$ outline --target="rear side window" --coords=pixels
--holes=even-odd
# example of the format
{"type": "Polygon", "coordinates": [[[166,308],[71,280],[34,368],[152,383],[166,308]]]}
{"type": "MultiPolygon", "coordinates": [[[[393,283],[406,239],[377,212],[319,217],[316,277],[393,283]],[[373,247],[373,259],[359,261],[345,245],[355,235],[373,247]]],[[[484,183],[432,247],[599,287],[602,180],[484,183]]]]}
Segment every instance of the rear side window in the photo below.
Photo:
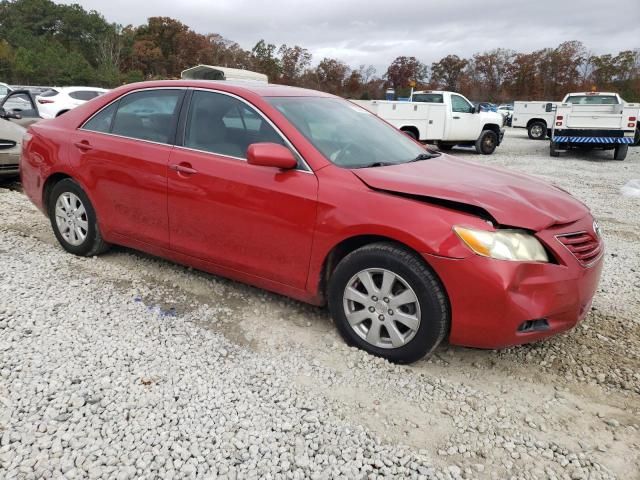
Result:
{"type": "Polygon", "coordinates": [[[58,95],[59,92],[57,90],[53,89],[49,89],[45,91],[39,94],[41,95],[38,96],[45,97],[52,97],[58,95]]]}
{"type": "Polygon", "coordinates": [[[284,140],[267,121],[254,110],[243,102],[230,96],[212,92],[194,91],[190,105],[185,133],[184,146],[190,148],[218,154],[240,158],[246,158],[246,153],[248,146],[254,143],[268,142],[285,145],[284,140]]]}
{"type": "Polygon", "coordinates": [[[161,143],[172,143],[181,98],[183,94],[182,90],[163,89],[143,91],[127,95],[118,102],[118,107],[111,125],[111,133],[122,136],[161,143]]]}
{"type": "Polygon", "coordinates": [[[83,127],[83,129],[93,131],[104,133],[110,133],[111,129],[112,120],[118,104],[117,102],[110,105],[104,109],[99,112],[86,123],[83,127]]]}
{"type": "Polygon", "coordinates": [[[76,91],[69,93],[69,96],[74,99],[78,100],[87,101],[92,99],[98,96],[100,92],[92,91],[76,91]]]}

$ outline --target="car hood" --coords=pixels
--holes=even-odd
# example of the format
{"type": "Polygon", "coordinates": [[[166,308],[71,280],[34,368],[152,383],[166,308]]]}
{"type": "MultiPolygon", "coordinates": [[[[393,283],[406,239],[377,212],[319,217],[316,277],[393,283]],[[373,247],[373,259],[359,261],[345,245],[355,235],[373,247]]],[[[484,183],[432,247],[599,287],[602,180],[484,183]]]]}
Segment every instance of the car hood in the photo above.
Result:
{"type": "Polygon", "coordinates": [[[370,188],[387,192],[420,197],[439,203],[443,201],[454,204],[461,204],[483,209],[501,225],[538,231],[553,225],[570,223],[584,217],[588,212],[588,208],[573,196],[554,186],[530,176],[510,172],[504,169],[490,167],[442,154],[441,156],[431,159],[390,166],[356,169],[351,171],[370,188]]]}

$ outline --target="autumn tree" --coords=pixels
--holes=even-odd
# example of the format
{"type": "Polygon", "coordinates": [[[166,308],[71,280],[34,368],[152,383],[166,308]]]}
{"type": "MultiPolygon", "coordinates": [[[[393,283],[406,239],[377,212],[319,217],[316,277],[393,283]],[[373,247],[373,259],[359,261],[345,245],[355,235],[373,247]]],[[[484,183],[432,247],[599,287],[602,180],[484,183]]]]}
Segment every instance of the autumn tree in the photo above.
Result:
{"type": "Polygon", "coordinates": [[[449,55],[436,62],[431,65],[431,83],[440,88],[447,90],[457,91],[460,87],[462,77],[464,74],[465,69],[468,64],[467,60],[461,58],[456,55],[449,55]]]}
{"type": "Polygon", "coordinates": [[[276,46],[273,44],[267,44],[262,38],[253,48],[251,51],[252,66],[253,70],[267,75],[270,82],[275,83],[279,80],[282,68],[280,60],[276,54],[276,46]]]}
{"type": "Polygon", "coordinates": [[[310,65],[312,57],[311,53],[307,50],[299,46],[288,47],[286,44],[282,44],[278,51],[278,55],[280,56],[281,74],[280,83],[287,85],[298,85],[301,77],[305,69],[310,65]]]}
{"type": "Polygon", "coordinates": [[[414,57],[399,56],[395,59],[388,68],[385,76],[389,84],[397,91],[401,89],[406,89],[412,81],[417,84],[426,81],[428,70],[426,66],[414,57]]]}
{"type": "Polygon", "coordinates": [[[343,92],[345,82],[350,70],[346,64],[339,60],[331,58],[324,58],[318,65],[315,70],[315,74],[318,84],[323,90],[340,96],[343,92]]]}

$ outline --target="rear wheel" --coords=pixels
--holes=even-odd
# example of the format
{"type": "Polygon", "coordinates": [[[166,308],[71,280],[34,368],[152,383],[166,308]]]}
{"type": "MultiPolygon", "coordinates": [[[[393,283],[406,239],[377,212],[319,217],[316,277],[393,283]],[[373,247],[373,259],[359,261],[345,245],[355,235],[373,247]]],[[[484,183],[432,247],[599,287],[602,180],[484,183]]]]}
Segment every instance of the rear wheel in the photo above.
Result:
{"type": "Polygon", "coordinates": [[[444,289],[435,275],[418,255],[408,250],[390,243],[375,243],[363,247],[347,255],[338,265],[332,275],[329,284],[329,308],[339,331],[346,341],[374,355],[380,356],[394,362],[405,363],[415,361],[432,352],[447,334],[449,326],[449,308],[444,289]]]}
{"type": "Polygon", "coordinates": [[[475,148],[477,153],[487,155],[492,154],[495,150],[497,146],[498,140],[498,136],[494,131],[490,130],[483,130],[480,136],[475,143],[475,148]]]}
{"type": "Polygon", "coordinates": [[[545,123],[540,121],[533,121],[528,127],[528,135],[530,139],[538,140],[542,140],[546,138],[547,134],[547,127],[545,123]]]}
{"type": "Polygon", "coordinates": [[[632,145],[633,146],[640,146],[640,127],[637,127],[635,133],[634,141],[632,145]]]}
{"type": "Polygon", "coordinates": [[[627,155],[628,151],[628,145],[626,144],[617,144],[614,150],[614,159],[617,160],[621,161],[625,159],[627,155]]]}
{"type": "Polygon", "coordinates": [[[418,140],[418,136],[415,131],[414,131],[411,129],[406,129],[402,130],[402,132],[411,138],[415,140],[418,140]]]}
{"type": "Polygon", "coordinates": [[[556,142],[552,141],[550,141],[550,156],[553,157],[558,157],[560,156],[560,152],[557,149],[558,145],[556,142]]]}
{"type": "Polygon", "coordinates": [[[68,178],[59,182],[53,186],[48,202],[48,212],[51,224],[55,235],[62,247],[69,252],[81,256],[92,256],[106,251],[109,245],[103,240],[98,227],[95,211],[87,196],[78,183],[68,178]]]}

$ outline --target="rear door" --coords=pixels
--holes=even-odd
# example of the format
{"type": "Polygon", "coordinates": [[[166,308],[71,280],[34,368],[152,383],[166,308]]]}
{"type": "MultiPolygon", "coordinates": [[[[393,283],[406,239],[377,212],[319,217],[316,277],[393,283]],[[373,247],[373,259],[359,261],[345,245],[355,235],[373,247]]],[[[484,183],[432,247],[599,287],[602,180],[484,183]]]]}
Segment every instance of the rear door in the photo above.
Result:
{"type": "Polygon", "coordinates": [[[174,143],[176,126],[184,94],[184,89],[149,89],[130,93],[100,111],[74,133],[70,148],[70,158],[73,166],[88,187],[99,218],[109,231],[135,240],[163,247],[168,247],[167,188],[167,163],[174,143]]]}
{"type": "Polygon", "coordinates": [[[265,117],[249,104],[233,96],[218,92],[194,90],[185,120],[185,130],[182,146],[177,146],[171,154],[169,165],[169,203],[170,243],[173,250],[251,275],[303,289],[306,284],[316,212],[318,186],[316,177],[300,159],[300,168],[284,171],[274,168],[251,165],[246,162],[247,147],[252,143],[269,142],[290,146],[265,117]]]}

